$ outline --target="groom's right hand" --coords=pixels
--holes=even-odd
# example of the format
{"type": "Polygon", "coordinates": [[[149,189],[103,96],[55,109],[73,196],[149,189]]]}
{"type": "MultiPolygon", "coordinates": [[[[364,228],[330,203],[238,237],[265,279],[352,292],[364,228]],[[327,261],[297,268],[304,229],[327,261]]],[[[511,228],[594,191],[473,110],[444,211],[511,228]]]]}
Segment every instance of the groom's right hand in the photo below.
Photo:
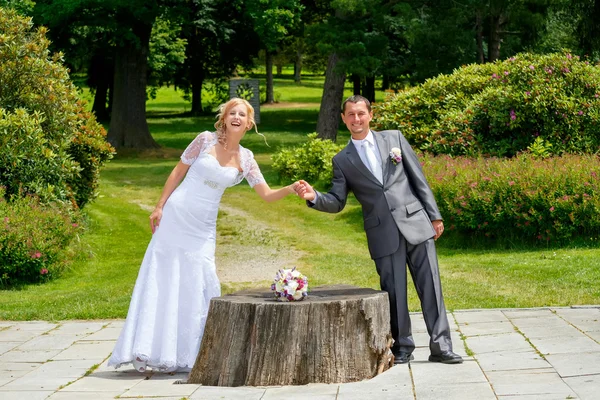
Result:
{"type": "Polygon", "coordinates": [[[303,180],[298,180],[299,185],[296,190],[297,193],[300,198],[313,202],[316,198],[316,193],[312,186],[307,182],[303,180]]]}

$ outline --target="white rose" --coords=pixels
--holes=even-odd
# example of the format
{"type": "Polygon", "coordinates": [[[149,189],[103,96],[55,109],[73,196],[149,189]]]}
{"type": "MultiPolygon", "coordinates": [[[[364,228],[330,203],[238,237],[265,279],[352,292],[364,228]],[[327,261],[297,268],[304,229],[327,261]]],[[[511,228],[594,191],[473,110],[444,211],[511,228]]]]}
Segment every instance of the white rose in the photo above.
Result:
{"type": "Polygon", "coordinates": [[[291,292],[289,293],[296,291],[297,287],[298,287],[298,283],[295,281],[290,281],[292,282],[288,282],[288,292],[291,292]]]}
{"type": "Polygon", "coordinates": [[[296,291],[293,295],[294,300],[299,300],[303,297],[302,292],[303,291],[296,291]]]}

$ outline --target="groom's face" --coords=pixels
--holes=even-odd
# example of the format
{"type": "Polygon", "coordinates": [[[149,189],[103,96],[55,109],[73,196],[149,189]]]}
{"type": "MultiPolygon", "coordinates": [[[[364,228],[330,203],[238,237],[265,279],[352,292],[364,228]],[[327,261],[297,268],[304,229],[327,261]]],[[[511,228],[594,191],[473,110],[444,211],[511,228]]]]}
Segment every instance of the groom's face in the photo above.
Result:
{"type": "Polygon", "coordinates": [[[364,139],[369,131],[369,124],[373,117],[372,112],[369,111],[365,102],[363,101],[355,103],[350,102],[346,103],[344,111],[342,114],[342,119],[345,124],[351,133],[353,138],[359,140],[364,139]]]}

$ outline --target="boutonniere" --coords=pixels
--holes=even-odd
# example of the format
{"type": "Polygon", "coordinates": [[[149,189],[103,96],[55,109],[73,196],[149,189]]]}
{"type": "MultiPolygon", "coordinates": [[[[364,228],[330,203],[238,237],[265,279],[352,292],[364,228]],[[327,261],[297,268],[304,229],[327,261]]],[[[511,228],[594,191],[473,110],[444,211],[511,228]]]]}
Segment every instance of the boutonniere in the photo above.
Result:
{"type": "Polygon", "coordinates": [[[400,149],[396,147],[392,148],[389,154],[390,159],[393,164],[396,165],[402,161],[402,153],[400,149]]]}

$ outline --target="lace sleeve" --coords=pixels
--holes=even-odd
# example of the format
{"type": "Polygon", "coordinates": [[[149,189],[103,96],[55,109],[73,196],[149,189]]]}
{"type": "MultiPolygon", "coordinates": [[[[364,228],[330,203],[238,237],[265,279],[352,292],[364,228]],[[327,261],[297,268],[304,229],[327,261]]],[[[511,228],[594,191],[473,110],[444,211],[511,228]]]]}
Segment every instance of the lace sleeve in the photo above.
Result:
{"type": "Polygon", "coordinates": [[[198,157],[202,152],[204,152],[207,146],[214,141],[215,137],[213,133],[208,131],[204,131],[197,136],[188,146],[182,154],[180,158],[183,163],[187,165],[191,165],[198,157]]]}
{"type": "Polygon", "coordinates": [[[254,158],[253,154],[249,149],[244,149],[244,157],[242,161],[242,165],[243,175],[246,179],[251,188],[258,184],[266,182],[263,176],[257,163],[254,158]]]}

